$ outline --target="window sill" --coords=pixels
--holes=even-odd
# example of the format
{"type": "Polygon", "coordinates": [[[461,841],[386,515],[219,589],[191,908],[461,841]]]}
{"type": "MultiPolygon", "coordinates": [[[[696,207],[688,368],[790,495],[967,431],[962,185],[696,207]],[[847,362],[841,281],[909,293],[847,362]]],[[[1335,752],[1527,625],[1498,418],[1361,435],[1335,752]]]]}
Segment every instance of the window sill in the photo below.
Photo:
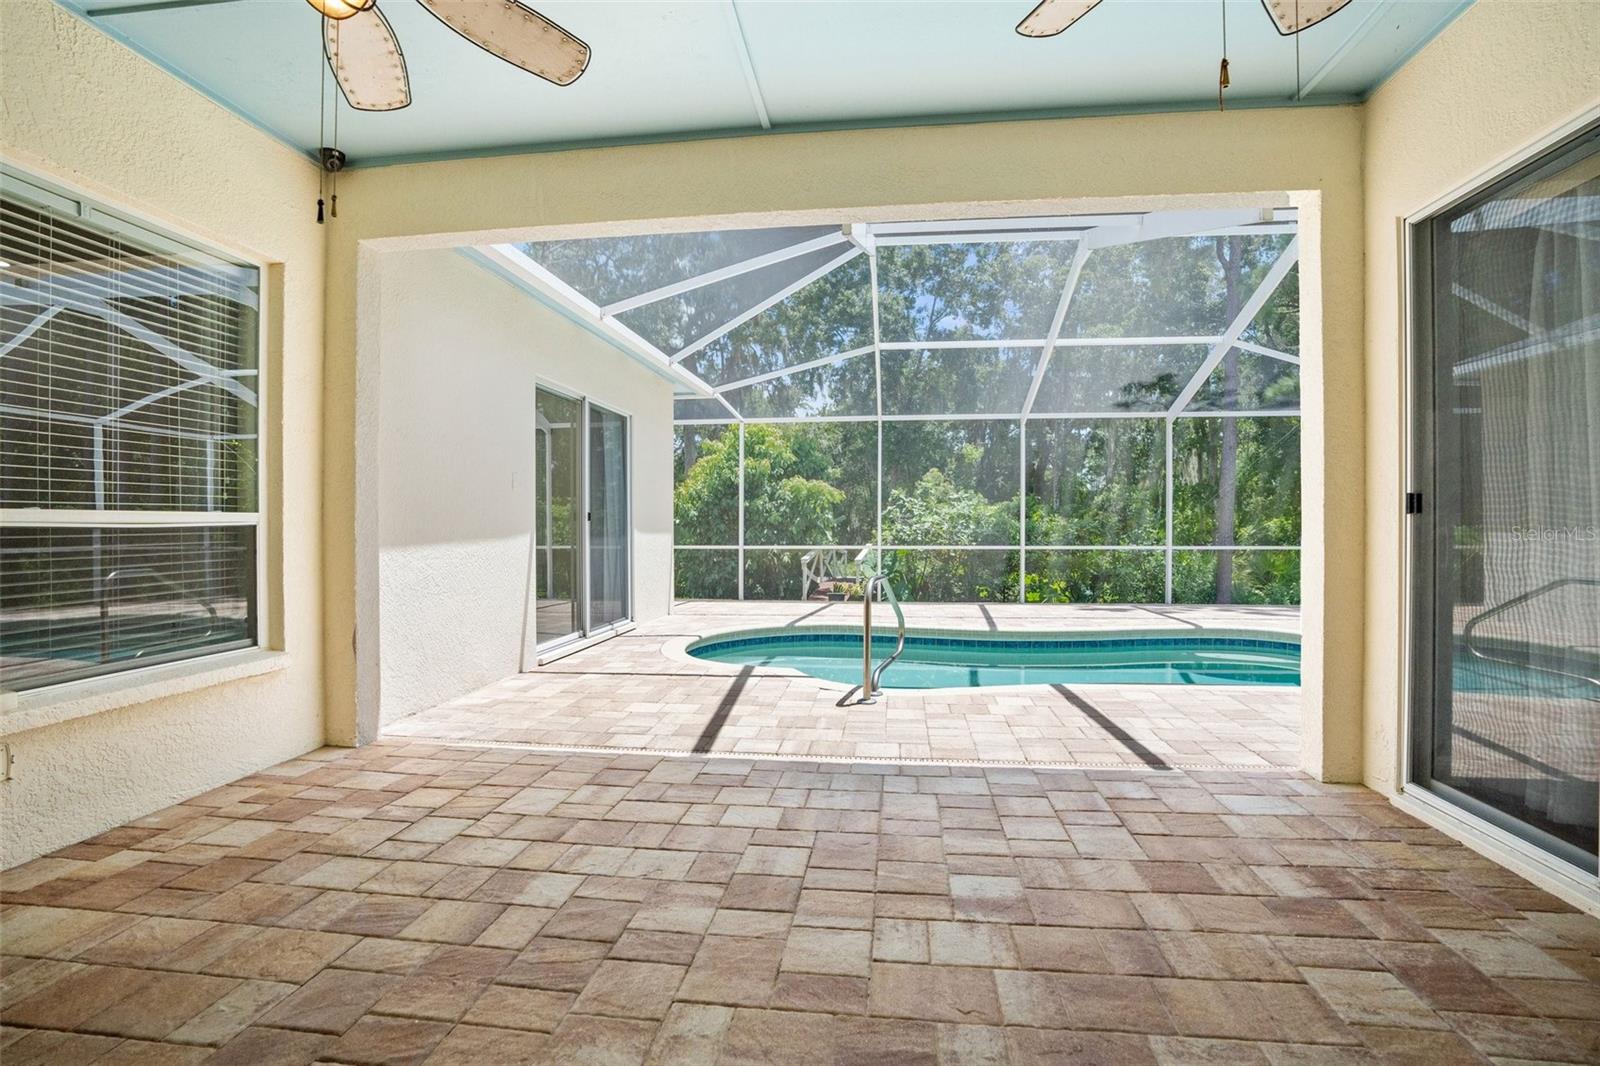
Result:
{"type": "Polygon", "coordinates": [[[22,692],[0,692],[0,738],[42,727],[285,669],[290,664],[287,652],[250,648],[22,692]]]}

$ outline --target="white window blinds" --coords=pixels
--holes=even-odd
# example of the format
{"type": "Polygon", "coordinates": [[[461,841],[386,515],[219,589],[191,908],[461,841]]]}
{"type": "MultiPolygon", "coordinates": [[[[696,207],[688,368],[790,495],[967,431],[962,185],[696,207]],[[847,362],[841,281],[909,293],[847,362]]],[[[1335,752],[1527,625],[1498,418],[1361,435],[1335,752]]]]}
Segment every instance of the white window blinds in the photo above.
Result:
{"type": "Polygon", "coordinates": [[[6,688],[25,689],[256,643],[259,461],[258,270],[205,252],[7,174],[0,190],[0,668],[6,688]]]}

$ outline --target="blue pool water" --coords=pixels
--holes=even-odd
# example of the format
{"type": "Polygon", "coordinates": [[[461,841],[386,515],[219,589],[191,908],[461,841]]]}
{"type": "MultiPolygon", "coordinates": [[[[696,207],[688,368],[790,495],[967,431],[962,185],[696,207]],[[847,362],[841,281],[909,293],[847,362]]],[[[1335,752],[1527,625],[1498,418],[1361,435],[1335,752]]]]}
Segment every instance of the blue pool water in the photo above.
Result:
{"type": "MultiPolygon", "coordinates": [[[[909,689],[1037,684],[1299,685],[1299,644],[1271,635],[1083,635],[1071,637],[1015,634],[990,637],[943,636],[908,633],[905,654],[884,672],[881,683],[884,688],[909,689]]],[[[829,681],[858,685],[862,678],[862,639],[859,631],[790,632],[759,631],[706,638],[688,647],[689,655],[722,663],[792,668],[829,681]]],[[[894,650],[894,636],[874,633],[874,661],[880,661],[894,650]]]]}

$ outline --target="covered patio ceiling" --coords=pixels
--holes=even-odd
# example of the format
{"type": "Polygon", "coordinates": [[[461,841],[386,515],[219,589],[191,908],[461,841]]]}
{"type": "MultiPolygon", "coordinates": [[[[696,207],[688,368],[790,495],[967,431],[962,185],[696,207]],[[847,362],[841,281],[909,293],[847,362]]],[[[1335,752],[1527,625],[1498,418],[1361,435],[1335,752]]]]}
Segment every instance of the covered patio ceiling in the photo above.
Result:
{"type": "MultiPolygon", "coordinates": [[[[938,122],[1216,108],[1223,14],[1226,10],[1230,108],[1334,104],[1361,101],[1466,7],[1471,0],[1358,0],[1295,37],[1281,37],[1259,0],[1105,0],[1060,36],[1034,40],[1014,31],[1035,0],[607,0],[530,0],[530,6],[588,44],[593,54],[581,78],[562,88],[483,53],[444,27],[414,0],[379,0],[410,73],[411,103],[401,110],[373,114],[339,106],[338,139],[352,166],[583,145],[938,122]]],[[[331,141],[333,107],[318,108],[324,73],[319,18],[302,0],[57,0],[62,4],[288,145],[309,154],[331,141]]]]}

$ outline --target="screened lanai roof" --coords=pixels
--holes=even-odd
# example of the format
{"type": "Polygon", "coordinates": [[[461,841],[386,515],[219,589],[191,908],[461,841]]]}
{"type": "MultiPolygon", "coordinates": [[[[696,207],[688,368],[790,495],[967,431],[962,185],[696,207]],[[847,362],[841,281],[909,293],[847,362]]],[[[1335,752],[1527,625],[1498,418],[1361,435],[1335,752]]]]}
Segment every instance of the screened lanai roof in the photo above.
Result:
{"type": "Polygon", "coordinates": [[[1297,238],[1293,209],[1234,209],[705,231],[523,243],[481,250],[491,261],[675,381],[679,422],[1150,415],[1227,410],[1283,411],[1298,408],[1297,238]]]}

